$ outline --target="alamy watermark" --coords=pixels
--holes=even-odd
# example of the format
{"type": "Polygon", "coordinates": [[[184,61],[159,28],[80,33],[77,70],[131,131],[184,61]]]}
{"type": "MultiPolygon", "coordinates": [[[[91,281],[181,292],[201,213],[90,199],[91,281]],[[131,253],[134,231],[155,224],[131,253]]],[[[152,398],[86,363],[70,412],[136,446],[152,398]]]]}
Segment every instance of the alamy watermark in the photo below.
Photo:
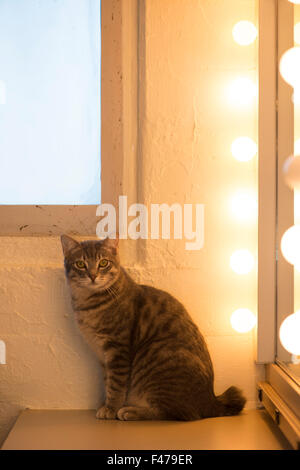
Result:
{"type": "Polygon", "coordinates": [[[2,364],[6,364],[6,346],[4,341],[0,340],[0,365],[2,364]]]}
{"type": "Polygon", "coordinates": [[[185,244],[185,250],[200,250],[204,245],[204,204],[183,204],[175,203],[171,205],[165,204],[150,204],[150,212],[146,205],[137,203],[132,204],[128,207],[127,196],[119,196],[118,221],[117,225],[117,213],[115,207],[111,204],[102,204],[97,207],[96,215],[103,218],[98,222],[96,230],[97,236],[102,239],[108,237],[115,238],[118,224],[119,239],[159,239],[161,234],[161,239],[183,239],[188,240],[185,244]],[[129,222],[128,217],[134,217],[129,222]]]}

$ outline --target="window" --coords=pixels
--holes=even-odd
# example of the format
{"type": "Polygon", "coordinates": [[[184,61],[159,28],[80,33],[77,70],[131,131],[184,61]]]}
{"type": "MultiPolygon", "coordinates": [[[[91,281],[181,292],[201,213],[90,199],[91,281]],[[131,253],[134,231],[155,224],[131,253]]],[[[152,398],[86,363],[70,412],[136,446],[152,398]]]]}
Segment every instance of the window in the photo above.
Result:
{"type": "MultiPolygon", "coordinates": [[[[95,236],[97,222],[96,209],[100,201],[113,203],[117,207],[118,196],[121,190],[130,196],[133,185],[131,176],[124,172],[124,154],[129,161],[128,166],[134,170],[137,157],[137,121],[136,117],[137,99],[137,4],[130,4],[130,8],[125,8],[122,2],[112,2],[108,0],[48,0],[44,2],[37,0],[0,0],[0,16],[3,17],[3,12],[23,10],[24,16],[19,17],[18,24],[20,28],[25,19],[30,6],[52,9],[62,8],[65,4],[67,9],[85,8],[84,17],[98,22],[99,30],[95,28],[94,35],[98,35],[99,41],[95,47],[94,54],[97,47],[99,52],[98,59],[98,73],[100,78],[100,53],[101,55],[101,86],[99,80],[95,86],[98,86],[99,100],[91,104],[90,109],[92,115],[98,107],[98,154],[93,161],[94,169],[97,174],[98,189],[94,186],[89,195],[87,190],[81,193],[82,198],[76,202],[69,199],[62,202],[54,200],[47,204],[28,202],[0,202],[0,236],[9,235],[31,236],[36,235],[58,235],[65,232],[83,236],[90,235],[95,236]],[[100,125],[101,127],[101,188],[100,185],[100,125]],[[97,202],[90,198],[97,193],[97,202]],[[100,16],[101,18],[101,40],[100,37],[100,16]]],[[[0,129],[3,123],[3,114],[8,107],[13,91],[5,78],[3,68],[0,64],[0,129]]],[[[84,172],[91,170],[89,162],[90,155],[85,151],[83,168],[84,172]]],[[[0,32],[0,57],[7,40],[3,40],[2,22],[0,32]]],[[[41,107],[39,121],[48,122],[49,118],[41,107]]],[[[35,137],[34,126],[25,119],[25,124],[35,137]]],[[[1,149],[0,154],[0,167],[3,161],[1,149]]],[[[37,9],[31,21],[36,21],[37,9]]],[[[21,173],[16,167],[13,174],[21,173]]],[[[22,175],[20,179],[23,183],[26,176],[22,175]]],[[[65,19],[65,14],[61,11],[61,16],[65,19]]],[[[16,35],[20,29],[14,28],[16,35]]],[[[16,60],[11,56],[11,64],[16,60]]],[[[59,167],[54,177],[58,177],[59,167]]],[[[13,135],[18,138],[16,130],[13,135]]],[[[2,175],[0,194],[2,186],[3,175],[2,175]]],[[[73,18],[73,12],[69,18],[73,18]]]]}
{"type": "Polygon", "coordinates": [[[0,72],[1,88],[0,125],[0,165],[1,177],[0,204],[98,204],[100,200],[100,41],[100,0],[65,0],[41,2],[34,0],[19,1],[3,0],[0,4],[0,72]]]}

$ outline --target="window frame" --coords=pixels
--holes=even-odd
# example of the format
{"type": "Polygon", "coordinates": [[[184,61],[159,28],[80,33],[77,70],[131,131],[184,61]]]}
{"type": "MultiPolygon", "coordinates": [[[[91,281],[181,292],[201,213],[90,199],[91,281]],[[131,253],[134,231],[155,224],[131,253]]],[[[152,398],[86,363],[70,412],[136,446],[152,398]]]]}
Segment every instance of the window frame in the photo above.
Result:
{"type": "MultiPolygon", "coordinates": [[[[125,4],[120,0],[101,0],[101,203],[112,203],[117,207],[119,194],[125,194],[132,195],[137,173],[137,144],[138,88],[137,84],[138,76],[138,35],[139,31],[138,12],[144,2],[139,5],[138,0],[130,0],[125,4]]],[[[52,236],[67,232],[76,235],[96,236],[96,225],[98,221],[96,214],[97,205],[0,205],[0,236],[52,236]]]]}

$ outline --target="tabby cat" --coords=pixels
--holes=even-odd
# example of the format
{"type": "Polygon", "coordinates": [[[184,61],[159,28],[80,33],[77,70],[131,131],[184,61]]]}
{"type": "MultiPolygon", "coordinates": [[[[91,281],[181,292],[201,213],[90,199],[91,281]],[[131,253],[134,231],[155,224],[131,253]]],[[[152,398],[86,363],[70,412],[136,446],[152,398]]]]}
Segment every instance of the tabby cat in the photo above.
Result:
{"type": "Polygon", "coordinates": [[[98,357],[103,367],[104,372],[106,395],[105,403],[98,409],[96,417],[102,419],[139,420],[194,420],[204,418],[238,414],[243,408],[246,401],[240,390],[232,386],[220,396],[215,396],[213,388],[213,368],[210,356],[203,337],[182,304],[168,293],[150,286],[137,284],[120,264],[118,252],[118,240],[110,239],[79,242],[66,235],[62,235],[61,239],[65,260],[65,271],[71,292],[72,304],[81,333],[98,357]]]}

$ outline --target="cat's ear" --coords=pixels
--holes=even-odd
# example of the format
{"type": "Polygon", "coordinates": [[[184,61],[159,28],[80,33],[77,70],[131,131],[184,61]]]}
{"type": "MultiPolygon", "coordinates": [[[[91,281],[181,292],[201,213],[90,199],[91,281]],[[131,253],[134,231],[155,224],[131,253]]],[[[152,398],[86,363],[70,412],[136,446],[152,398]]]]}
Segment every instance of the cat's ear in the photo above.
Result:
{"type": "MultiPolygon", "coordinates": [[[[112,248],[116,250],[118,249],[119,243],[119,234],[117,233],[113,235],[116,238],[110,238],[110,235],[106,238],[103,240],[103,246],[108,246],[106,247],[112,248]]],[[[112,234],[111,236],[113,236],[112,234]]]]}
{"type": "Polygon", "coordinates": [[[78,247],[79,245],[80,247],[80,243],[71,237],[63,234],[61,237],[61,241],[63,250],[64,256],[67,256],[73,249],[78,247]]]}

